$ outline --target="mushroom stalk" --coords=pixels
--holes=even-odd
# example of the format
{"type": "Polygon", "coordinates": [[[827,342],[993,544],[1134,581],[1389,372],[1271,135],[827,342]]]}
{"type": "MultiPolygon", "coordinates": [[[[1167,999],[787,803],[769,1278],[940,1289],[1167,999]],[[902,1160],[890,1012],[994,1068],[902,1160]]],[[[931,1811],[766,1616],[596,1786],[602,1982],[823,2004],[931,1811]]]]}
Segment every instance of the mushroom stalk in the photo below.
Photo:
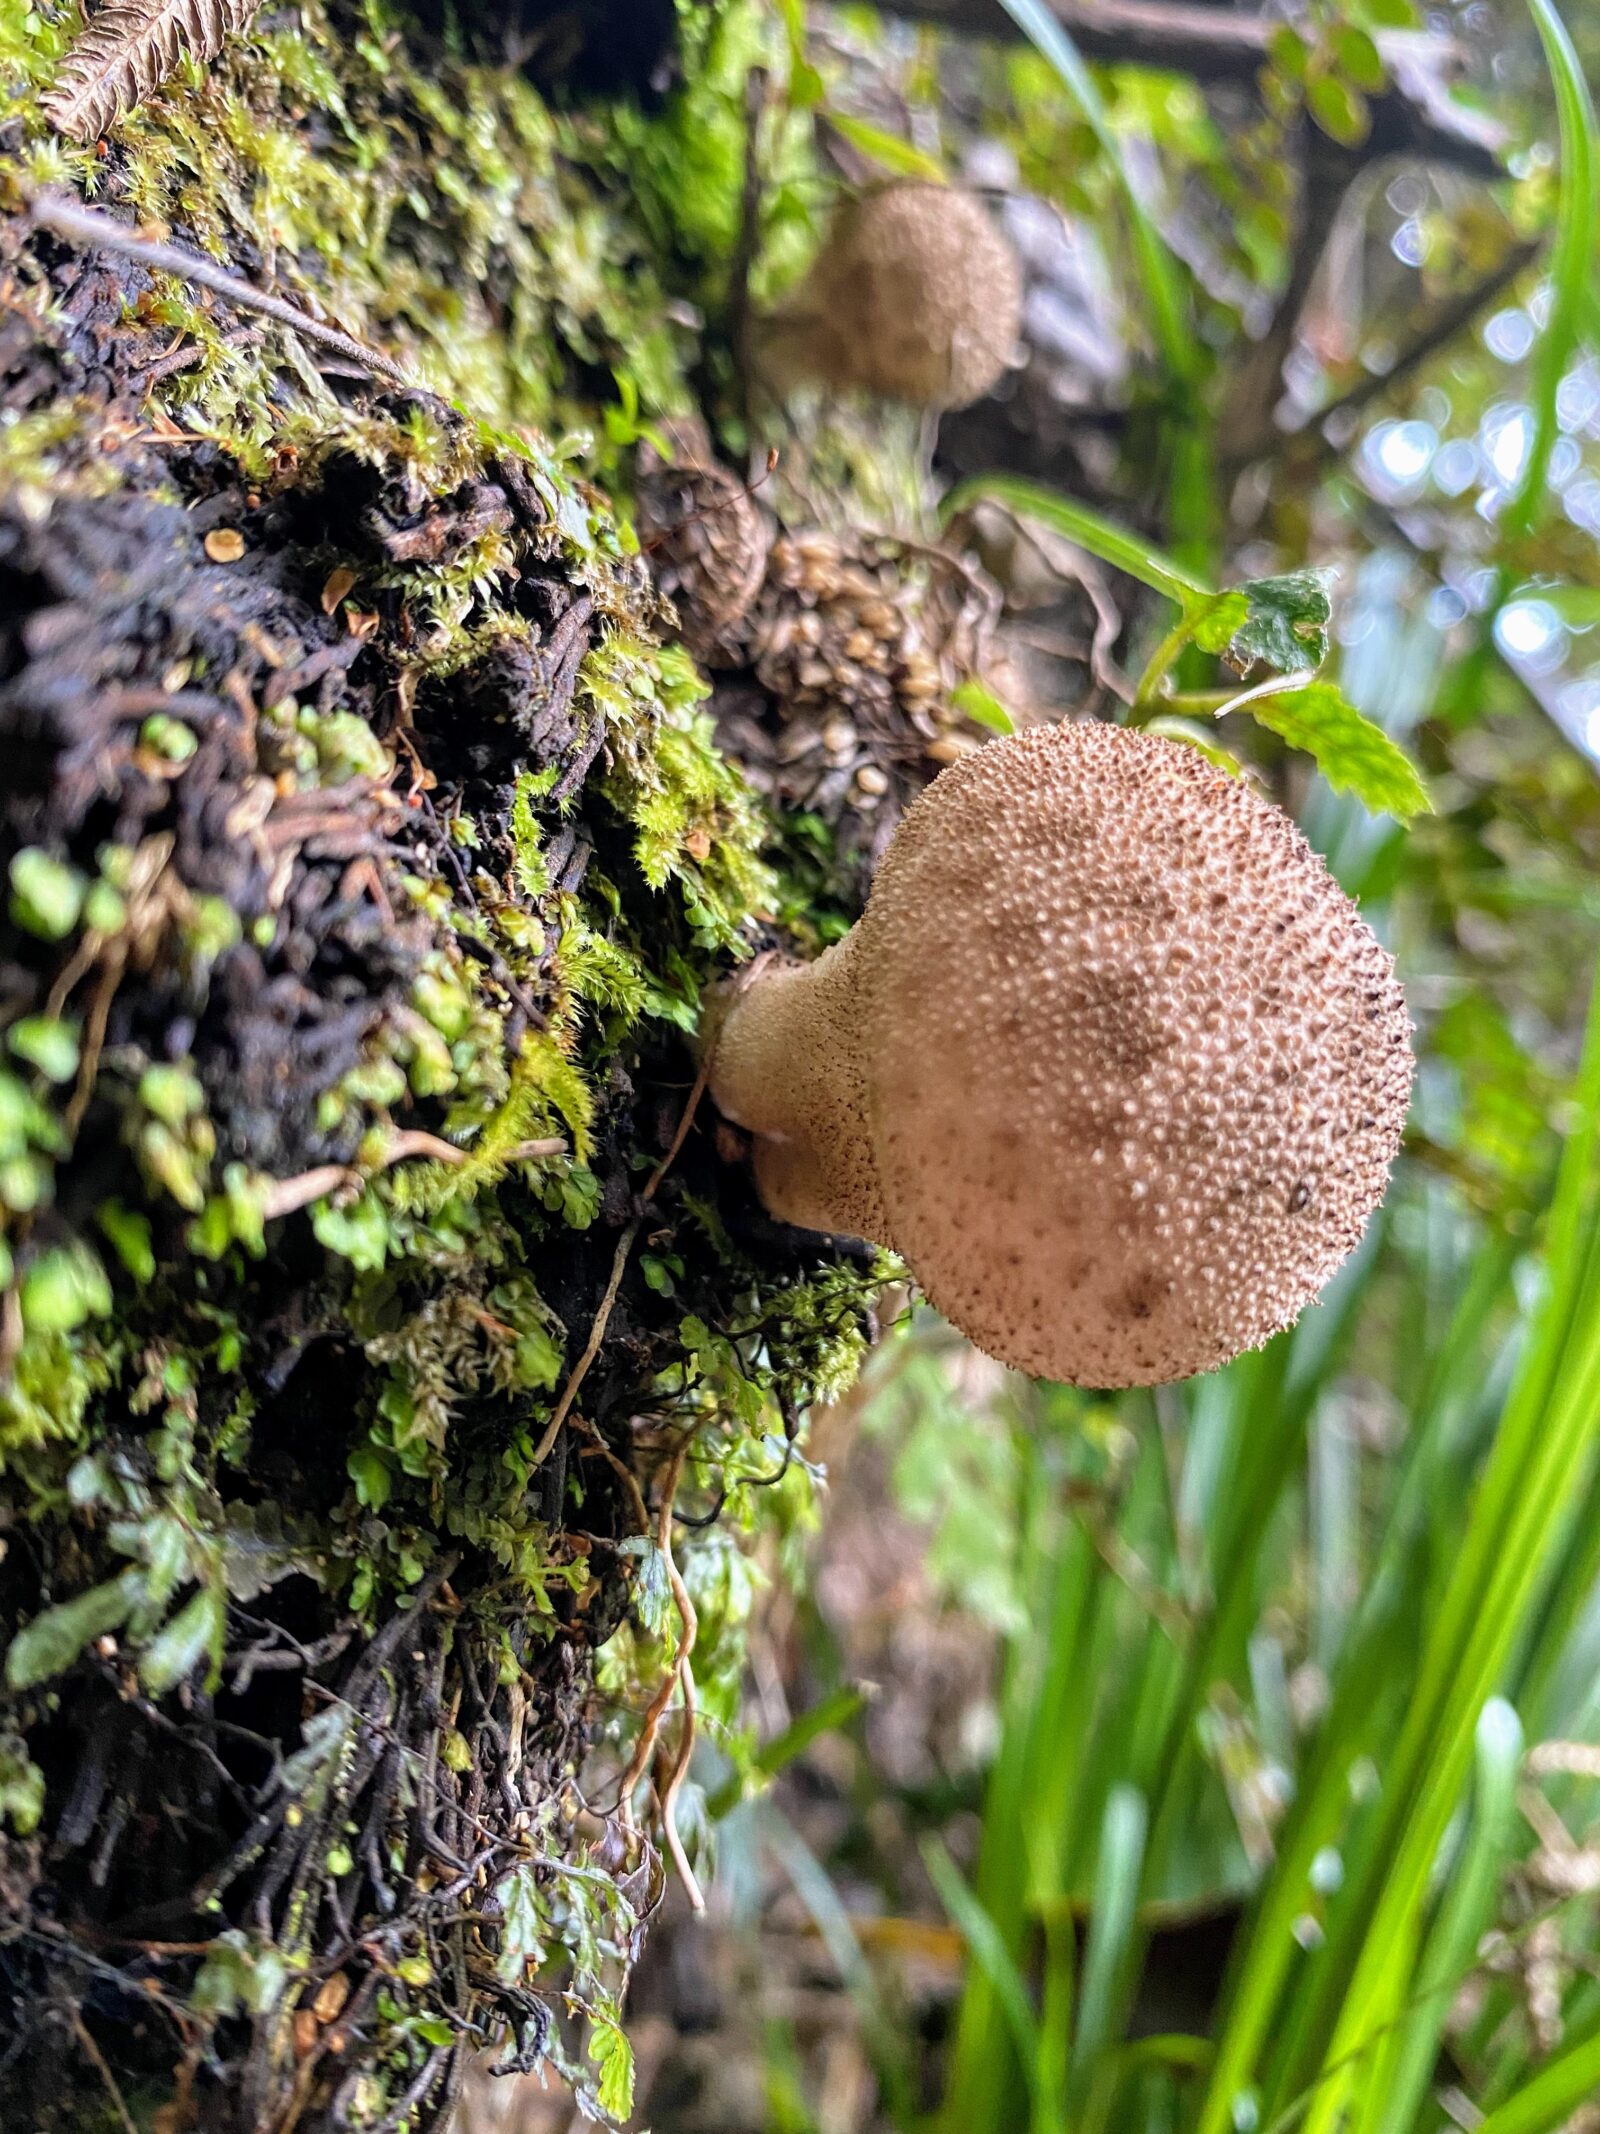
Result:
{"type": "Polygon", "coordinates": [[[865,1092],[857,1043],[859,1007],[856,984],[859,929],[809,963],[783,962],[768,966],[730,1003],[716,1040],[710,1088],[721,1111],[754,1136],[753,1163],[762,1201],[771,1214],[798,1227],[892,1243],[866,1126],[865,1092]]]}
{"type": "Polygon", "coordinates": [[[1382,1194],[1406,1114],[1412,1071],[1407,1014],[1389,957],[1288,817],[1181,745],[1126,729],[1072,723],[995,741],[943,773],[905,816],[852,933],[810,965],[776,963],[753,975],[727,1008],[713,1054],[710,1091],[726,1115],[753,1134],[756,1181],[770,1212],[802,1227],[859,1235],[900,1251],[931,1301],[983,1349],[1029,1372],[1102,1386],[1156,1383],[1213,1368],[1292,1322],[1350,1252],[1382,1194]]]}

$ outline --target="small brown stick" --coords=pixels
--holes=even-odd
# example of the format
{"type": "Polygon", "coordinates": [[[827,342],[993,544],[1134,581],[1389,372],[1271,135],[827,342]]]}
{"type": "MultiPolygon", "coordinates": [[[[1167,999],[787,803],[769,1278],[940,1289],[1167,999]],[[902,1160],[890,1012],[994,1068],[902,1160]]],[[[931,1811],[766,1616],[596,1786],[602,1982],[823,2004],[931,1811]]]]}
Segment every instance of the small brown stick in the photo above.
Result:
{"type": "Polygon", "coordinates": [[[126,2134],[138,2134],[138,2130],[104,2055],[78,2012],[75,2008],[70,2015],[71,2026],[75,2036],[100,2078],[114,2111],[126,2134]]]}
{"type": "MultiPolygon", "coordinates": [[[[537,1468],[549,1455],[585,1377],[599,1353],[632,1247],[644,1223],[642,1214],[631,1221],[619,1238],[608,1282],[583,1351],[570,1374],[530,1463],[537,1468]]],[[[715,1036],[706,1042],[696,1076],[669,1148],[652,1172],[639,1197],[646,1205],[653,1197],[684,1144],[709,1078],[715,1050],[715,1036]]]]}
{"type": "Polygon", "coordinates": [[[121,254],[155,272],[163,272],[209,290],[236,307],[261,314],[403,388],[414,389],[416,382],[396,362],[340,329],[321,322],[289,302],[261,290],[202,255],[179,246],[140,235],[136,229],[99,210],[89,208],[51,191],[33,196],[29,209],[29,221],[77,245],[121,254]]]}

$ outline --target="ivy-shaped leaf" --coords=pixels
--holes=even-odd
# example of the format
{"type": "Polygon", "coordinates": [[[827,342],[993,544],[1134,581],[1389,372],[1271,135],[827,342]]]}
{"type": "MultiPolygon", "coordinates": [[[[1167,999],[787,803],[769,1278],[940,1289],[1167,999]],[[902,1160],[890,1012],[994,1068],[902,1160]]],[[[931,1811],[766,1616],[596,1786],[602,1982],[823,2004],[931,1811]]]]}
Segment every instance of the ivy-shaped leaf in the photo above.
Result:
{"type": "Polygon", "coordinates": [[[1250,694],[1229,708],[1246,713],[1292,746],[1311,755],[1334,790],[1352,793],[1369,811],[1390,813],[1403,821],[1432,807],[1415,765],[1382,729],[1364,717],[1332,682],[1314,681],[1299,688],[1250,694]]]}
{"type": "Polygon", "coordinates": [[[1325,568],[1307,568],[1279,576],[1252,581],[1240,589],[1249,606],[1226,651],[1230,662],[1240,673],[1257,660],[1284,674],[1316,670],[1327,656],[1332,611],[1330,594],[1337,573],[1325,568]]]}

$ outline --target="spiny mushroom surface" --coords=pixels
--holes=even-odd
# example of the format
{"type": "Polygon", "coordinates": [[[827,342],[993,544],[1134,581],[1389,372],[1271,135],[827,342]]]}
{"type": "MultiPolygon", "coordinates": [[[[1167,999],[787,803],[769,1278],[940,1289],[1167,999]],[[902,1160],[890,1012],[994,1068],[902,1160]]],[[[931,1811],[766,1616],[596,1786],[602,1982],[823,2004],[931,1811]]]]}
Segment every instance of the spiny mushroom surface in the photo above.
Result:
{"type": "Polygon", "coordinates": [[[1017,254],[981,201],[971,193],[935,184],[902,180],[843,205],[809,274],[767,327],[769,347],[778,376],[812,376],[837,389],[856,388],[932,408],[964,407],[990,391],[1012,359],[1020,333],[1023,282],[1017,254]]]}
{"type": "Polygon", "coordinates": [[[756,1181],[772,1214],[807,1227],[859,1235],[900,1251],[931,1301],[982,1349],[1030,1373],[1097,1386],[1161,1383],[1215,1367],[1291,1323],[1351,1251],[1384,1191],[1413,1079],[1409,1020],[1390,958],[1287,815],[1186,747],[1125,729],[1077,723],[1040,728],[988,745],[943,773],[910,810],[885,857],[858,926],[815,962],[759,972],[732,1001],[716,1039],[710,1087],[725,1115],[753,1132],[756,1181]]]}

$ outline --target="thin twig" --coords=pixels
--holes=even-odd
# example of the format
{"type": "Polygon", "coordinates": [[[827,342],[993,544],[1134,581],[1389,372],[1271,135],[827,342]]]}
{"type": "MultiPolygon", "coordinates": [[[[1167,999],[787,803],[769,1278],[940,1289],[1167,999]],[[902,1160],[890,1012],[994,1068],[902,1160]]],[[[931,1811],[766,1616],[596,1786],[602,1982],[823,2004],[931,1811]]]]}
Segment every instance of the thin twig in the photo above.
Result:
{"type": "Polygon", "coordinates": [[[669,1459],[658,1510],[656,1538],[683,1627],[675,1660],[645,1714],[639,1736],[620,1783],[618,1811],[625,1828],[634,1828],[632,1794],[655,1754],[661,1723],[670,1705],[674,1688],[681,1688],[683,1700],[683,1729],[667,1782],[660,1792],[660,1810],[667,1846],[692,1910],[703,1913],[705,1900],[676,1826],[675,1804],[692,1752],[696,1731],[697,1702],[690,1661],[697,1635],[697,1615],[672,1553],[672,1528],[675,1497],[693,1437],[688,1431],[669,1459]]]}
{"type": "Polygon", "coordinates": [[[265,292],[211,260],[184,247],[143,236],[135,228],[102,211],[89,208],[51,191],[34,195],[28,211],[30,222],[82,247],[118,253],[154,271],[170,274],[211,291],[235,307],[261,314],[403,388],[415,390],[417,382],[392,359],[345,332],[320,321],[285,300],[265,292]]]}
{"type": "MultiPolygon", "coordinates": [[[[568,1378],[530,1463],[537,1468],[549,1455],[586,1376],[599,1353],[632,1247],[643,1225],[643,1214],[634,1217],[619,1238],[608,1282],[583,1351],[568,1378]]],[[[696,1077],[668,1149],[649,1177],[640,1195],[641,1205],[649,1204],[681,1149],[691,1127],[710,1074],[715,1048],[715,1034],[706,1041],[696,1077]]]]}
{"type": "Polygon", "coordinates": [[[682,1688],[683,1720],[678,1746],[666,1784],[660,1795],[660,1812],[668,1848],[692,1911],[704,1912],[705,1898],[690,1864],[676,1824],[676,1800],[690,1763],[697,1731],[697,1700],[691,1658],[697,1634],[697,1614],[673,1556],[671,1545],[672,1508],[669,1502],[665,1507],[659,1543],[664,1556],[674,1597],[684,1625],[675,1671],[682,1688]]]}
{"type": "Polygon", "coordinates": [[[104,2055],[77,2010],[73,2009],[70,2015],[71,2026],[78,2041],[100,2078],[113,2108],[126,2134],[138,2134],[138,2130],[104,2055]]]}

